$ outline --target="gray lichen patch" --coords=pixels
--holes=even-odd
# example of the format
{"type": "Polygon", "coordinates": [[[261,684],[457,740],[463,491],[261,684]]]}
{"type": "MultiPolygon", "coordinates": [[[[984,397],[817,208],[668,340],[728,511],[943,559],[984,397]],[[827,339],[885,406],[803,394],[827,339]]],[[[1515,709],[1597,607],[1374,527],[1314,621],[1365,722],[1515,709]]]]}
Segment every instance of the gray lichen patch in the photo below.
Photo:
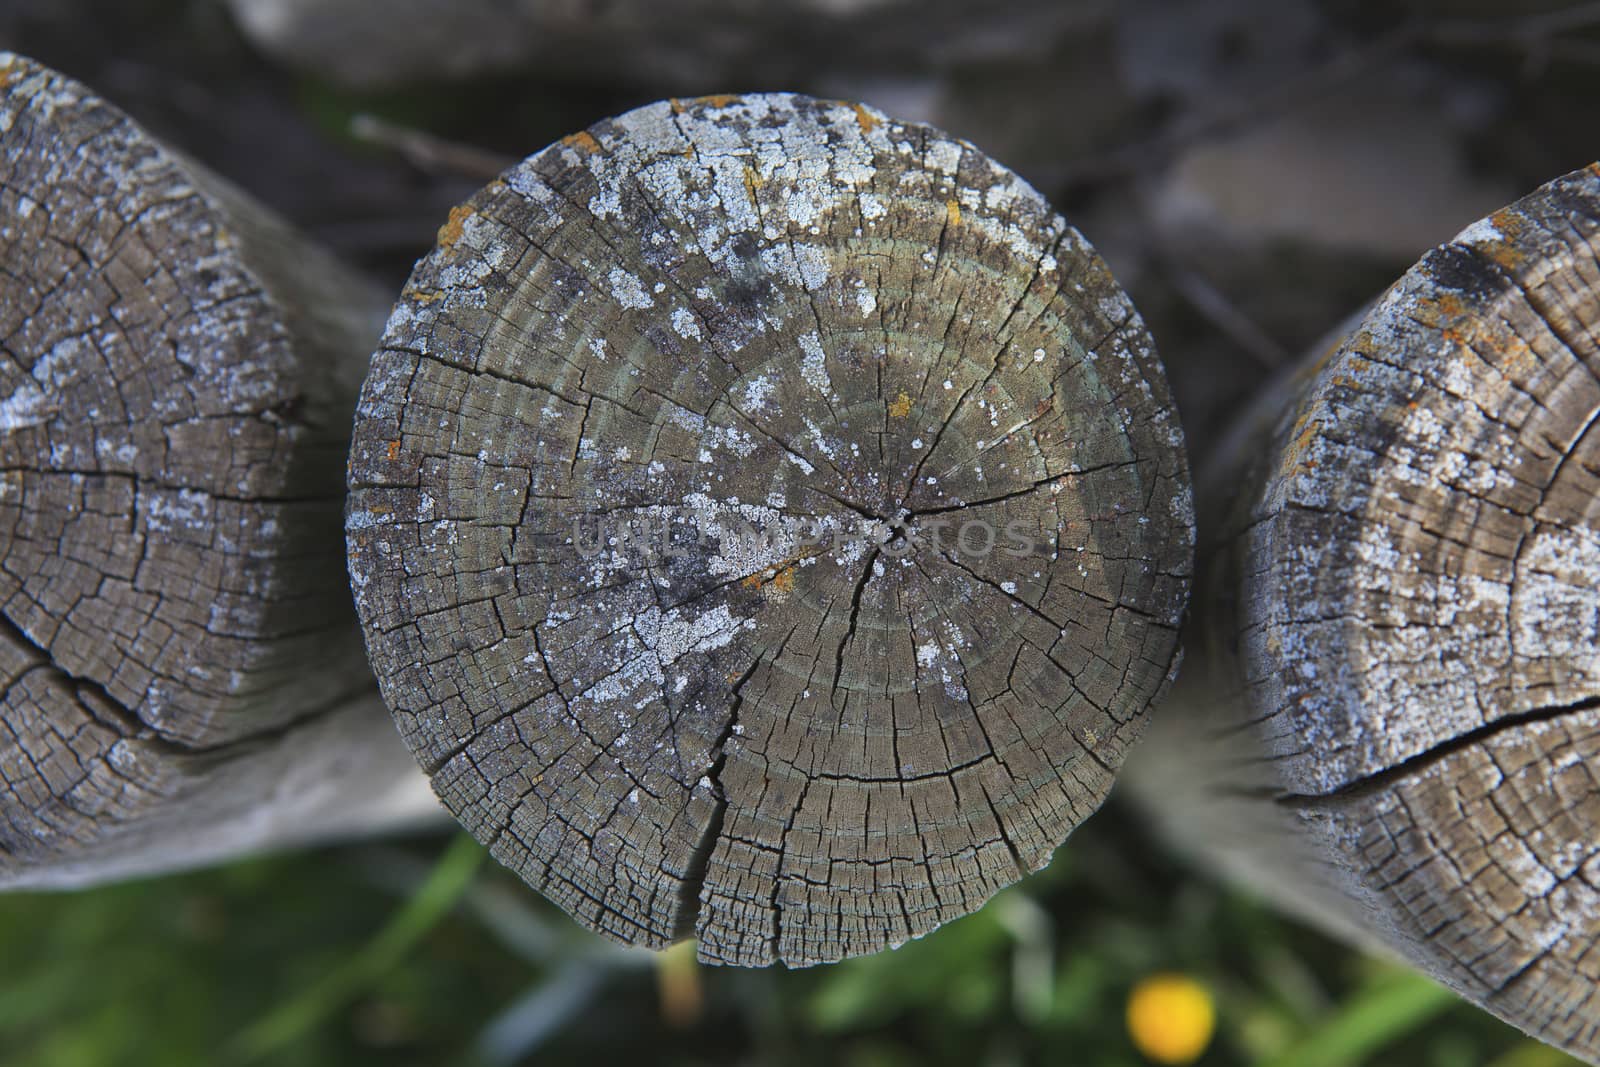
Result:
{"type": "Polygon", "coordinates": [[[599,124],[515,166],[456,213],[398,304],[362,395],[352,461],[347,531],[357,603],[387,700],[446,803],[500,858],[589,926],[626,941],[658,946],[692,932],[710,961],[807,964],[868,952],[926,933],[1038,866],[1098,804],[1172,666],[1190,569],[1192,519],[1180,431],[1146,330],[1091,248],[1029,186],[969,145],[856,105],[771,95],[662,102],[599,124]]]}

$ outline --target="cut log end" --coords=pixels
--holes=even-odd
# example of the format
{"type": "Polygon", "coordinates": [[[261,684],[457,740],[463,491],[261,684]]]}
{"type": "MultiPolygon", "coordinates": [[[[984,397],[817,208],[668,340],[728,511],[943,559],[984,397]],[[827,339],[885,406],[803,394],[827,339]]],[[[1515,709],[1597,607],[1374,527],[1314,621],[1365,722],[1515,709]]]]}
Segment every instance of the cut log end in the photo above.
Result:
{"type": "Polygon", "coordinates": [[[1527,1032],[1600,1063],[1600,771],[1600,429],[1600,169],[1588,168],[1551,183],[1427,254],[1329,355],[1265,401],[1263,429],[1201,480],[1201,501],[1236,501],[1203,567],[1211,668],[1177,703],[1212,710],[1191,726],[1213,740],[1166,742],[1167,764],[1216,749],[1189,781],[1217,791],[1209,802],[1151,776],[1150,799],[1192,841],[1217,830],[1221,857],[1300,909],[1382,942],[1527,1032]]]}
{"type": "MultiPolygon", "coordinates": [[[[141,870],[196,858],[185,836],[199,834],[218,792],[230,792],[239,849],[263,843],[250,826],[272,823],[272,812],[242,810],[270,798],[275,785],[232,759],[242,744],[372,691],[344,582],[339,533],[348,418],[370,337],[356,323],[376,303],[367,289],[220,182],[172,155],[119,111],[76,83],[19,56],[0,57],[0,501],[0,884],[53,884],[66,866],[74,880],[92,880],[98,861],[142,842],[141,870]],[[333,311],[313,311],[296,296],[314,288],[333,311]]],[[[208,833],[213,852],[226,852],[225,833],[208,833]]]]}
{"type": "Polygon", "coordinates": [[[1269,451],[1273,459],[1252,517],[1273,519],[1242,536],[1248,563],[1262,565],[1245,612],[1264,624],[1246,636],[1247,657],[1294,659],[1296,670],[1264,673],[1255,704],[1286,711],[1296,736],[1319,730],[1315,749],[1289,759],[1286,775],[1312,792],[1326,792],[1387,769],[1474,730],[1514,717],[1550,713],[1600,696],[1596,590],[1600,588],[1600,430],[1593,425],[1600,407],[1600,270],[1594,263],[1600,178],[1586,170],[1549,185],[1430,253],[1384,298],[1312,382],[1293,418],[1282,421],[1269,451]]]}
{"type": "Polygon", "coordinates": [[[1099,803],[1173,665],[1192,552],[1192,523],[1180,433],[1145,327],[1091,249],[1030,187],[968,145],[860,106],[770,95],[663,102],[602,123],[527,160],[454,213],[399,303],[363,394],[352,455],[348,533],[357,601],[387,700],[446,804],[498,857],[592,929],[654,947],[694,933],[708,961],[803,965],[879,950],[969,912],[1048,856],[1099,803]]]}

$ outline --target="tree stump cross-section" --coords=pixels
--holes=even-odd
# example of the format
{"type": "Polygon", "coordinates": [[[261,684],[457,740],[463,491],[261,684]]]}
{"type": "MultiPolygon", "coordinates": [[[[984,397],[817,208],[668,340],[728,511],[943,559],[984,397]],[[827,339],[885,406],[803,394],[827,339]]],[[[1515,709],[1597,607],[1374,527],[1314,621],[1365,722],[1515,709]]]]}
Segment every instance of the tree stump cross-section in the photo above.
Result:
{"type": "Polygon", "coordinates": [[[1192,553],[1192,521],[1181,435],[1147,331],[1093,250],[1023,182],[969,145],[865,107],[783,94],[661,102],[599,124],[529,158],[453,213],[398,303],[361,397],[351,460],[347,531],[357,604],[386,699],[444,802],[505,863],[587,925],[622,941],[658,947],[693,934],[704,960],[748,965],[817,963],[882,949],[966,913],[1048,857],[1097,806],[1174,666],[1192,553]]]}

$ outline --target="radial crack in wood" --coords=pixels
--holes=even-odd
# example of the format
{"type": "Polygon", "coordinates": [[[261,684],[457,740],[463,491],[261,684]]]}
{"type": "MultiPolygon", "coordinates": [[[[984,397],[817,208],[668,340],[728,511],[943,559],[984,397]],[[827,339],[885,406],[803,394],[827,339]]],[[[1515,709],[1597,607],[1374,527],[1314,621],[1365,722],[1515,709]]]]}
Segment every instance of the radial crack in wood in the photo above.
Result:
{"type": "Polygon", "coordinates": [[[1186,677],[1132,776],[1138,791],[1173,834],[1301,913],[1395,952],[1530,1034],[1600,1063],[1600,512],[1600,165],[1554,181],[1425,255],[1347,335],[1267,394],[1199,483],[1206,534],[1196,622],[1205,668],[1186,677]]]}
{"type": "Polygon", "coordinates": [[[396,309],[362,396],[352,456],[348,532],[357,601],[387,700],[447,806],[507,864],[589,926],[621,940],[659,947],[693,930],[703,959],[742,964],[807,964],[880,950],[970,911],[1049,855],[1098,804],[1173,666],[1192,553],[1191,507],[1179,428],[1146,329],[1091,248],[1022,181],[968,145],[860,106],[783,94],[662,102],[602,123],[528,159],[454,213],[396,309]]]}
{"type": "Polygon", "coordinates": [[[217,179],[177,158],[85,88],[20,56],[0,55],[0,547],[0,885],[71,885],[180,866],[240,851],[418,815],[408,757],[382,713],[349,603],[339,535],[348,422],[382,306],[371,290],[217,179]]]}

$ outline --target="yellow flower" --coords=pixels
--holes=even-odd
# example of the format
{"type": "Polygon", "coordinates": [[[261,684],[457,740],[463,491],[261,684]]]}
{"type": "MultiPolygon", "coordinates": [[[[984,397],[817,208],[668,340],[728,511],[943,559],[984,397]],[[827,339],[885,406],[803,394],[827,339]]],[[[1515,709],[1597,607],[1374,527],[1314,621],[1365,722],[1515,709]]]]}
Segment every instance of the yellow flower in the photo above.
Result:
{"type": "Polygon", "coordinates": [[[1179,974],[1157,974],[1144,979],[1135,986],[1128,999],[1126,1018],[1129,1032],[1136,1047],[1148,1060],[1165,1065],[1185,1065],[1195,1062],[1208,1046],[1214,1031],[1215,1013],[1212,999],[1207,989],[1192,978],[1179,974]]]}

